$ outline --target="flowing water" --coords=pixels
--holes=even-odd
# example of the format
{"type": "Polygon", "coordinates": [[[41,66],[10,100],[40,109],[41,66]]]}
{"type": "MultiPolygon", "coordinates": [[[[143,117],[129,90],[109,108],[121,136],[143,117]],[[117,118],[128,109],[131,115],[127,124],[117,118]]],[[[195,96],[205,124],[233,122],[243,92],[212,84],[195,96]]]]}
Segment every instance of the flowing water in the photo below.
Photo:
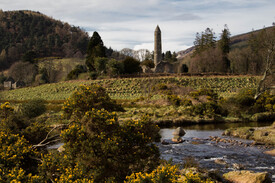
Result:
{"type": "Polygon", "coordinates": [[[262,153],[265,151],[270,150],[263,146],[249,146],[254,141],[222,136],[222,132],[229,127],[254,126],[263,126],[270,125],[270,123],[255,123],[245,124],[239,123],[232,124],[225,124],[219,125],[215,124],[207,125],[196,125],[183,127],[186,133],[182,138],[185,142],[178,144],[173,144],[171,140],[173,136],[172,134],[175,128],[164,128],[159,131],[163,140],[170,143],[167,146],[160,143],[157,144],[160,150],[162,159],[171,160],[175,163],[183,164],[185,158],[192,157],[199,163],[200,167],[210,170],[218,170],[222,173],[228,172],[233,170],[237,167],[241,167],[247,170],[252,170],[256,172],[261,172],[265,171],[269,172],[272,176],[273,181],[275,181],[275,157],[262,153]],[[226,142],[220,142],[212,141],[210,136],[216,136],[228,140],[238,142],[234,144],[226,142]],[[215,163],[215,161],[219,161],[220,163],[215,163]]]}

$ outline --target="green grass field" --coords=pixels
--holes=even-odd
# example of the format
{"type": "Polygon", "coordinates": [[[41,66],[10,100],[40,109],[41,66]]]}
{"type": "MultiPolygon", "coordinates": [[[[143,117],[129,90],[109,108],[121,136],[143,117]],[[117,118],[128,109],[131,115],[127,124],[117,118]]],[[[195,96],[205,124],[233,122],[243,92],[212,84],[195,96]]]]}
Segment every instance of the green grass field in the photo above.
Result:
{"type": "Polygon", "coordinates": [[[89,84],[94,83],[99,84],[105,88],[112,99],[125,100],[133,100],[137,99],[141,97],[146,97],[150,96],[153,99],[158,99],[160,94],[155,94],[153,91],[154,86],[161,83],[163,84],[176,86],[180,88],[180,90],[190,89],[195,90],[203,88],[208,88],[212,89],[222,96],[227,96],[237,91],[242,88],[255,88],[260,77],[250,76],[226,76],[192,77],[186,77],[161,77],[139,78],[110,79],[98,80],[78,80],[63,82],[47,84],[42,85],[34,87],[28,87],[14,90],[4,91],[0,91],[0,100],[19,100],[17,101],[28,100],[38,98],[44,99],[49,101],[60,100],[65,100],[76,90],[79,85],[84,84],[89,84]]]}

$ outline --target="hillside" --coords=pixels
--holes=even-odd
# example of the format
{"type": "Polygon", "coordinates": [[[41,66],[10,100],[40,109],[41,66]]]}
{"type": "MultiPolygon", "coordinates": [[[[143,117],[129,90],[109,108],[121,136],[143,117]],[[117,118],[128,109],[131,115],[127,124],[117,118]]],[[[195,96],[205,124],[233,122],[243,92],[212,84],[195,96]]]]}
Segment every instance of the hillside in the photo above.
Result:
{"type": "MultiPolygon", "coordinates": [[[[231,50],[233,49],[247,47],[248,45],[248,41],[252,34],[257,34],[262,30],[264,29],[260,29],[258,30],[252,31],[250,32],[237,35],[231,37],[230,40],[231,41],[230,46],[231,50]]],[[[176,57],[180,60],[184,59],[184,58],[189,56],[193,53],[194,47],[194,46],[191,47],[185,50],[180,51],[176,54],[178,54],[178,57],[176,57]]],[[[271,27],[263,28],[266,29],[271,29],[275,27],[273,26],[271,27]]]]}
{"type": "Polygon", "coordinates": [[[155,89],[164,85],[168,85],[178,89],[176,90],[180,93],[184,93],[203,88],[209,88],[220,94],[222,96],[227,96],[243,88],[255,88],[258,81],[259,77],[251,76],[223,76],[195,77],[197,76],[189,77],[173,77],[161,77],[139,78],[110,79],[98,80],[76,80],[42,85],[35,87],[29,87],[13,90],[0,91],[0,96],[1,100],[29,100],[35,98],[41,98],[47,100],[64,100],[68,98],[71,94],[79,85],[84,84],[92,84],[90,83],[98,84],[106,88],[107,92],[112,99],[135,100],[141,97],[146,97],[151,96],[152,99],[159,99],[161,94],[153,92],[155,89]]]}
{"type": "MultiPolygon", "coordinates": [[[[245,75],[246,74],[258,75],[262,75],[266,67],[265,61],[268,54],[267,51],[272,48],[272,44],[274,44],[275,38],[275,26],[271,26],[266,28],[234,36],[229,38],[230,34],[224,35],[224,40],[218,40],[214,37],[208,45],[201,40],[205,40],[206,32],[209,28],[204,32],[196,36],[196,42],[197,47],[194,46],[186,50],[179,52],[177,58],[182,65],[185,64],[187,67],[189,73],[228,73],[245,75]]],[[[209,35],[216,35],[212,31],[209,35]]],[[[226,30],[229,32],[231,30],[226,30]]]]}
{"type": "Polygon", "coordinates": [[[65,23],[42,14],[38,12],[28,11],[0,11],[0,71],[6,69],[15,62],[21,59],[26,53],[30,52],[36,56],[34,57],[46,57],[50,56],[61,57],[83,57],[86,51],[89,38],[88,34],[78,27],[72,26],[67,23],[65,23]]]}

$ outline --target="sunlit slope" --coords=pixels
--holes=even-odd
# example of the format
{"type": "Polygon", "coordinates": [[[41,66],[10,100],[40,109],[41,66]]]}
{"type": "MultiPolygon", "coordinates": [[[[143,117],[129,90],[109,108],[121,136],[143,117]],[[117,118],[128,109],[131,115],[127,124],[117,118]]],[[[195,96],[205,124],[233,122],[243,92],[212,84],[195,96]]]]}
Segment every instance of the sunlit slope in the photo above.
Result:
{"type": "Polygon", "coordinates": [[[154,89],[158,84],[172,85],[179,88],[183,90],[186,88],[191,89],[209,88],[215,91],[224,96],[233,92],[233,93],[237,91],[242,88],[255,88],[259,77],[253,76],[213,76],[209,77],[162,77],[140,78],[109,79],[103,80],[95,80],[91,81],[87,80],[80,80],[48,84],[38,86],[34,87],[30,87],[13,90],[5,91],[0,92],[1,100],[27,100],[37,98],[41,98],[47,100],[63,100],[67,98],[76,90],[79,85],[85,84],[89,84],[93,83],[98,84],[104,87],[107,91],[111,98],[116,99],[137,99],[141,97],[147,97],[158,98],[160,94],[155,94],[154,89]]]}

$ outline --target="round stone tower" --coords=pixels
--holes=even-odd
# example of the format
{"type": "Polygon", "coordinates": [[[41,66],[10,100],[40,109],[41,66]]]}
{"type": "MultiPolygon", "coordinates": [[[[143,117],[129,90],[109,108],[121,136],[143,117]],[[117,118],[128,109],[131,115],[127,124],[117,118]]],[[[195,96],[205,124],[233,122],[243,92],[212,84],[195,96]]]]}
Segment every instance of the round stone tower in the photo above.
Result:
{"type": "Polygon", "coordinates": [[[161,36],[161,31],[158,25],[157,26],[154,33],[154,63],[156,68],[157,64],[161,62],[162,58],[162,51],[161,36]]]}

